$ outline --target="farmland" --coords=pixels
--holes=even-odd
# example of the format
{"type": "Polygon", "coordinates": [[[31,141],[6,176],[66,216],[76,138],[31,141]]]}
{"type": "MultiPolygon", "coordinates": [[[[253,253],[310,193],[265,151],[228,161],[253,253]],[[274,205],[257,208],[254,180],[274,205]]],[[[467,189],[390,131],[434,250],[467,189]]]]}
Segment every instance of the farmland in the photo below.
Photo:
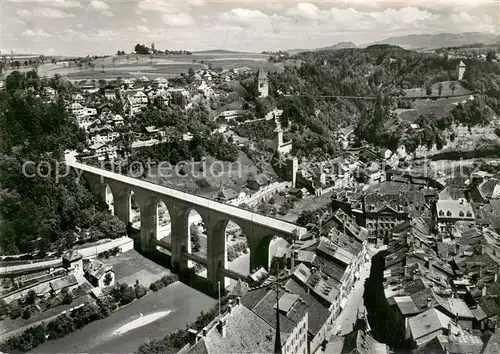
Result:
{"type": "MultiPolygon", "coordinates": [[[[246,53],[216,52],[201,52],[190,55],[140,55],[132,54],[102,58],[96,58],[93,68],[84,67],[80,69],[76,63],[57,64],[47,63],[39,65],[38,72],[43,76],[52,77],[56,74],[66,76],[71,80],[98,79],[114,79],[118,77],[140,77],[144,76],[149,79],[153,79],[159,76],[170,78],[176,77],[183,73],[188,73],[189,68],[196,70],[207,69],[211,67],[230,70],[239,67],[247,67],[254,70],[262,67],[267,70],[280,70],[284,68],[284,63],[269,63],[267,55],[255,53],[246,53]]],[[[31,67],[21,67],[19,71],[28,71],[34,69],[31,67]]]]}

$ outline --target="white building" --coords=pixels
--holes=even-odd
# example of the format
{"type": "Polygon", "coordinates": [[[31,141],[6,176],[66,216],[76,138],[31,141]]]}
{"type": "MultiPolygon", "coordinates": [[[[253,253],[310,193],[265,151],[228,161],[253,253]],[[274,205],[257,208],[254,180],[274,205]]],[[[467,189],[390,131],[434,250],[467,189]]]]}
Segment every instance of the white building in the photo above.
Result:
{"type": "Polygon", "coordinates": [[[457,66],[457,79],[459,80],[463,80],[464,72],[465,74],[466,67],[465,63],[462,62],[464,61],[460,61],[460,62],[457,66]]]}

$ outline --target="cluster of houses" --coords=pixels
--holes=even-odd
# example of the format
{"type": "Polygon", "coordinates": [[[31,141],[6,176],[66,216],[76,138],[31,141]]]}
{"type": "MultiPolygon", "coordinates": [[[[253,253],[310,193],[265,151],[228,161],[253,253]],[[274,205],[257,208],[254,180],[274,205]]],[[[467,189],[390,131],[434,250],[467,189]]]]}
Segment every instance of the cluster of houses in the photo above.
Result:
{"type": "MultiPolygon", "coordinates": [[[[78,82],[75,86],[78,91],[67,104],[67,109],[75,116],[79,126],[87,131],[89,139],[89,154],[101,160],[111,160],[117,157],[117,146],[113,143],[120,135],[122,129],[118,128],[126,124],[127,120],[133,119],[147,104],[151,103],[167,105],[178,104],[187,109],[193,106],[197,101],[216,97],[221,94],[217,86],[224,82],[232,81],[237,74],[251,70],[248,68],[240,68],[219,72],[207,69],[195,72],[191,78],[191,83],[184,87],[170,87],[168,79],[161,77],[151,80],[146,77],[132,78],[125,78],[106,83],[105,87],[98,88],[104,84],[93,81],[78,82]],[[114,112],[112,108],[116,104],[122,105],[123,116],[114,112]]],[[[158,131],[154,133],[147,132],[135,132],[139,140],[143,140],[144,135],[151,140],[158,139],[166,132],[158,131]]],[[[48,97],[55,97],[56,91],[48,93],[48,97]]],[[[150,127],[153,131],[157,127],[150,127]]],[[[136,145],[143,146],[143,142],[136,145]]]]}
{"type": "Polygon", "coordinates": [[[23,275],[12,279],[16,285],[16,289],[0,296],[1,300],[8,304],[14,301],[22,300],[30,293],[34,292],[35,298],[39,300],[46,299],[66,293],[70,293],[74,299],[85,296],[91,296],[98,297],[107,289],[111,287],[115,284],[115,274],[112,266],[103,263],[95,258],[84,258],[81,254],[74,250],[69,250],[63,254],[60,265],[48,271],[33,272],[28,275],[23,275]]]}
{"type": "MultiPolygon", "coordinates": [[[[277,344],[281,353],[342,353],[353,352],[352,342],[336,334],[338,330],[335,321],[346,306],[350,292],[359,276],[360,269],[370,258],[367,246],[367,230],[359,226],[353,218],[340,210],[335,213],[330,213],[324,220],[324,233],[317,237],[295,242],[290,248],[278,248],[275,258],[281,266],[281,271],[270,276],[264,269],[254,270],[249,284],[239,281],[230,294],[234,299],[227,312],[222,314],[199,332],[190,329],[191,341],[180,353],[267,352],[277,352],[277,344]],[[279,335],[278,345],[276,339],[279,335]]],[[[379,353],[390,354],[387,345],[379,343],[366,332],[366,326],[356,327],[352,335],[366,348],[363,353],[379,353]]],[[[365,323],[362,315],[361,322],[365,323]]]]}
{"type": "MultiPolygon", "coordinates": [[[[335,190],[332,196],[332,212],[343,212],[366,230],[368,243],[385,244],[389,247],[385,262],[384,283],[386,298],[393,311],[397,313],[405,327],[406,339],[420,352],[453,353],[480,353],[486,348],[486,353],[496,352],[500,335],[495,332],[497,320],[500,310],[498,276],[500,269],[500,178],[496,174],[476,169],[464,175],[442,175],[438,178],[408,169],[392,168],[387,162],[383,168],[370,168],[372,164],[388,159],[379,152],[378,162],[372,156],[369,167],[372,176],[378,171],[380,178],[352,179],[353,185],[335,190]],[[485,342],[483,333],[493,333],[492,339],[485,342]]],[[[363,168],[362,162],[357,160],[358,168],[363,168]]],[[[323,173],[331,169],[323,166],[323,173]]],[[[368,148],[363,148],[365,159],[368,148]]],[[[345,171],[350,164],[344,163],[345,171]]]]}

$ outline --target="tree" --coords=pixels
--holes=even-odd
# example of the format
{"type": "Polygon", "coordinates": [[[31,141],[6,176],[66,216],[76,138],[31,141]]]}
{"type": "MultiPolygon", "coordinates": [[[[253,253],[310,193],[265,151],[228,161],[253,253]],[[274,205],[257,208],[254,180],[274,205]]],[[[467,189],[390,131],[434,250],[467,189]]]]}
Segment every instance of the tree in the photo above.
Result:
{"type": "Polygon", "coordinates": [[[107,272],[104,278],[104,282],[103,280],[105,286],[109,286],[111,283],[113,279],[113,277],[111,273],[112,272],[108,272],[108,274],[107,272]]]}
{"type": "Polygon", "coordinates": [[[496,54],[495,51],[489,51],[486,56],[486,60],[489,62],[491,62],[496,58],[496,54]]]}
{"type": "Polygon", "coordinates": [[[441,96],[442,94],[443,88],[443,84],[440,82],[438,85],[438,95],[441,96]]]}
{"type": "Polygon", "coordinates": [[[455,91],[457,87],[457,86],[455,81],[452,81],[451,83],[450,81],[449,88],[452,92],[452,94],[453,96],[455,91]]]}
{"type": "Polygon", "coordinates": [[[301,226],[307,226],[308,224],[317,222],[317,211],[313,210],[306,210],[301,212],[301,213],[297,219],[296,223],[301,226]]]}
{"type": "Polygon", "coordinates": [[[25,299],[25,303],[28,305],[33,305],[35,303],[36,295],[35,291],[33,290],[29,290],[27,294],[25,299]]]}
{"type": "Polygon", "coordinates": [[[66,292],[63,296],[62,300],[62,304],[68,305],[72,303],[73,299],[73,295],[69,292],[66,292]]]}
{"type": "Polygon", "coordinates": [[[22,318],[25,319],[25,320],[30,318],[32,314],[32,310],[31,306],[26,306],[22,311],[22,318]]]}
{"type": "Polygon", "coordinates": [[[191,67],[189,67],[188,72],[188,76],[191,77],[195,75],[195,72],[193,68],[191,67]]]}
{"type": "Polygon", "coordinates": [[[431,96],[433,91],[432,88],[433,87],[429,84],[427,84],[425,90],[426,88],[426,94],[427,96],[431,96]]]}

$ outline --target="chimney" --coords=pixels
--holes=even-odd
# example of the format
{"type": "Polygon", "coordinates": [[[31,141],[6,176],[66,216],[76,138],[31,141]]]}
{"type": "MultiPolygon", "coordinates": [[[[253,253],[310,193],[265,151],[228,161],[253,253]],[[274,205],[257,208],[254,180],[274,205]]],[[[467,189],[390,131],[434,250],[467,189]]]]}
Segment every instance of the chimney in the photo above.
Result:
{"type": "Polygon", "coordinates": [[[408,266],[405,265],[404,268],[404,275],[405,277],[408,276],[408,266]]]}
{"type": "Polygon", "coordinates": [[[197,331],[195,329],[191,328],[189,328],[188,331],[188,336],[189,342],[192,346],[193,345],[197,342],[197,331]]]}
{"type": "Polygon", "coordinates": [[[485,286],[483,286],[482,291],[482,295],[484,298],[487,294],[487,287],[485,286]]]}
{"type": "Polygon", "coordinates": [[[217,326],[219,331],[222,338],[225,338],[226,334],[226,325],[225,320],[219,320],[218,326],[217,326]]]}
{"type": "Polygon", "coordinates": [[[428,297],[427,300],[427,308],[430,308],[432,304],[432,300],[431,297],[428,297]]]}
{"type": "Polygon", "coordinates": [[[202,333],[203,337],[205,337],[207,333],[207,331],[206,327],[202,329],[202,333]]]}
{"type": "Polygon", "coordinates": [[[228,313],[231,313],[232,311],[232,306],[230,303],[228,306],[228,313]]]}
{"type": "Polygon", "coordinates": [[[237,297],[236,300],[236,305],[240,305],[240,297],[237,297]]]}
{"type": "Polygon", "coordinates": [[[448,334],[447,332],[448,337],[448,341],[451,342],[452,338],[452,334],[451,327],[452,327],[451,320],[448,324],[448,334]]]}

